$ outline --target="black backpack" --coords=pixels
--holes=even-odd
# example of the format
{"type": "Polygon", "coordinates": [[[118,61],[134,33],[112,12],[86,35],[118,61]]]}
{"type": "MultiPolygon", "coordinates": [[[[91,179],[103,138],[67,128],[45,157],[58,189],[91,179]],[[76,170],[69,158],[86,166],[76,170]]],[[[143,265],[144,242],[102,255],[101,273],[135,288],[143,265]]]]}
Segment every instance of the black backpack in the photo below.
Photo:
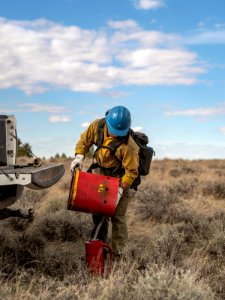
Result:
{"type": "MultiPolygon", "coordinates": [[[[152,159],[155,154],[155,153],[152,147],[147,146],[149,140],[146,134],[139,132],[134,132],[131,128],[129,131],[126,137],[118,138],[114,140],[107,146],[103,146],[104,136],[104,130],[103,130],[106,123],[106,122],[105,118],[103,118],[99,121],[98,128],[98,138],[96,142],[97,147],[94,153],[95,154],[101,148],[105,148],[109,149],[112,155],[115,155],[115,153],[118,147],[123,143],[127,143],[129,136],[130,135],[139,147],[139,166],[138,171],[139,175],[134,181],[130,188],[137,190],[137,186],[141,183],[141,179],[140,176],[145,176],[149,174],[152,159]]],[[[95,164],[94,163],[91,167],[90,165],[89,171],[90,171],[94,168],[99,166],[95,164]]],[[[119,170],[122,171],[121,166],[121,161],[120,163],[119,170]]],[[[118,168],[116,168],[117,170],[118,172],[118,168]]],[[[113,172],[111,173],[115,173],[117,172],[113,172]]]]}

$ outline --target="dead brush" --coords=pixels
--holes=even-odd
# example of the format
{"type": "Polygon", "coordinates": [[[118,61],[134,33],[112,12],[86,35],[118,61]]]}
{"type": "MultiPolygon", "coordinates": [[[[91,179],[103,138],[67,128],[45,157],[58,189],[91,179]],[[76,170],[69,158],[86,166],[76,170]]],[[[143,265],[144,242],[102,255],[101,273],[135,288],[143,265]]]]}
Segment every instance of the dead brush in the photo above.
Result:
{"type": "Polygon", "coordinates": [[[199,277],[207,282],[211,288],[214,292],[216,297],[216,299],[225,299],[225,289],[224,280],[225,276],[224,263],[224,256],[218,255],[218,246],[215,246],[214,241],[212,247],[211,246],[211,242],[209,242],[209,246],[210,247],[206,248],[206,252],[202,249],[200,249],[200,254],[196,257],[191,258],[191,263],[192,267],[194,265],[198,266],[199,277]],[[212,253],[208,253],[212,251],[214,251],[212,253]],[[215,251],[216,248],[216,253],[215,251]]]}
{"type": "Polygon", "coordinates": [[[213,299],[213,294],[208,286],[202,281],[197,281],[197,274],[188,273],[181,269],[176,270],[173,266],[161,267],[155,265],[149,266],[145,271],[136,271],[135,266],[128,262],[126,265],[121,264],[120,268],[116,268],[109,276],[103,279],[98,278],[91,281],[86,285],[78,290],[78,297],[85,300],[92,299],[97,299],[101,300],[106,299],[126,299],[130,300],[135,299],[151,299],[155,300],[168,299],[170,300],[175,299],[182,299],[186,300],[195,299],[213,299]]]}
{"type": "Polygon", "coordinates": [[[206,164],[209,169],[224,170],[225,168],[225,160],[221,160],[213,159],[215,160],[210,160],[206,161],[206,164]]]}
{"type": "Polygon", "coordinates": [[[188,198],[192,197],[196,188],[198,184],[198,179],[196,178],[185,178],[180,180],[172,182],[167,188],[169,189],[170,193],[179,197],[188,198]]]}
{"type": "Polygon", "coordinates": [[[60,194],[58,194],[49,196],[38,212],[40,215],[45,216],[50,215],[57,212],[61,210],[61,211],[66,210],[67,206],[67,195],[58,193],[60,194]]]}
{"type": "Polygon", "coordinates": [[[199,271],[199,278],[203,278],[207,282],[211,289],[215,294],[215,299],[225,299],[225,287],[224,283],[225,273],[224,266],[223,268],[217,267],[217,265],[209,259],[210,258],[205,257],[204,264],[200,266],[199,271]]]}
{"type": "Polygon", "coordinates": [[[164,266],[173,265],[180,268],[183,264],[183,259],[192,253],[193,245],[191,248],[187,240],[187,234],[184,229],[185,224],[174,224],[172,225],[166,225],[160,226],[156,232],[152,237],[150,241],[149,254],[149,264],[156,264],[159,266],[164,266]]]}
{"type": "Polygon", "coordinates": [[[218,240],[217,240],[209,246],[210,241],[215,239],[218,233],[220,238],[219,241],[220,248],[217,248],[220,255],[224,255],[224,248],[222,248],[223,242],[223,238],[221,241],[221,231],[218,232],[218,228],[223,228],[222,221],[213,216],[208,218],[196,214],[192,219],[187,222],[183,222],[174,224],[161,224],[157,225],[152,235],[147,239],[143,238],[132,237],[130,249],[129,250],[133,260],[137,262],[141,269],[145,269],[148,264],[156,263],[160,266],[165,265],[172,264],[178,267],[182,267],[185,266],[187,258],[192,256],[193,252],[197,249],[201,249],[202,253],[208,253],[218,240]]]}
{"type": "Polygon", "coordinates": [[[41,259],[41,254],[44,248],[46,241],[44,238],[39,235],[30,232],[22,233],[18,233],[7,230],[2,230],[0,233],[1,244],[0,251],[0,268],[7,276],[11,275],[15,273],[19,267],[23,266],[27,268],[32,266],[36,266],[36,263],[40,263],[41,259]]]}
{"type": "Polygon", "coordinates": [[[209,286],[202,281],[198,281],[198,274],[178,268],[176,268],[172,265],[165,266],[159,267],[157,265],[153,265],[153,266],[144,271],[142,276],[139,276],[137,281],[134,285],[132,291],[132,299],[150,299],[159,300],[163,299],[192,300],[198,300],[215,299],[213,294],[209,286]]]}
{"type": "Polygon", "coordinates": [[[64,181],[60,183],[60,189],[67,192],[71,189],[70,188],[71,182],[68,180],[64,180],[64,181]]]}
{"type": "Polygon", "coordinates": [[[37,233],[33,234],[35,233],[31,230],[29,230],[25,233],[23,233],[19,236],[18,243],[19,241],[18,254],[18,266],[22,266],[25,268],[34,268],[38,269],[38,265],[39,267],[41,260],[42,262],[42,254],[46,245],[46,240],[44,237],[37,233]]]}
{"type": "Polygon", "coordinates": [[[22,232],[29,228],[29,227],[31,224],[31,222],[27,219],[23,219],[15,217],[4,220],[3,224],[0,224],[4,227],[9,229],[13,231],[18,231],[22,232]]]}
{"type": "Polygon", "coordinates": [[[78,240],[82,238],[89,238],[89,234],[91,230],[91,222],[86,220],[91,216],[83,215],[68,211],[64,210],[59,210],[54,213],[50,213],[37,219],[34,223],[32,227],[34,231],[39,233],[49,241],[72,241],[76,242],[78,240]]]}
{"type": "Polygon", "coordinates": [[[211,241],[210,242],[208,249],[208,252],[212,259],[215,259],[216,261],[217,266],[221,267],[222,266],[225,264],[225,231],[218,231],[220,232],[215,232],[211,241]]]}
{"type": "Polygon", "coordinates": [[[48,193],[48,190],[32,190],[28,188],[27,187],[24,191],[24,192],[17,202],[16,201],[16,206],[22,208],[30,208],[31,205],[34,208],[39,205],[42,201],[44,199],[45,199],[48,193]]]}
{"type": "Polygon", "coordinates": [[[182,175],[182,171],[178,168],[173,168],[175,169],[171,169],[169,172],[169,175],[173,177],[178,177],[182,175]]]}
{"type": "Polygon", "coordinates": [[[159,226],[158,231],[150,238],[149,256],[148,263],[157,263],[159,266],[164,265],[172,264],[175,266],[199,272],[198,278],[200,278],[207,282],[215,293],[217,298],[215,299],[225,299],[225,292],[224,279],[225,273],[224,269],[225,259],[225,242],[224,238],[225,234],[224,221],[224,215],[216,214],[209,217],[201,216],[200,215],[193,218],[191,222],[169,225],[164,224],[159,226]]]}
{"type": "Polygon", "coordinates": [[[8,276],[14,273],[16,269],[17,265],[17,260],[18,252],[19,242],[17,234],[16,234],[12,232],[7,229],[3,228],[0,227],[0,271],[3,273],[7,276],[8,276]]]}
{"type": "Polygon", "coordinates": [[[175,168],[169,170],[168,174],[173,177],[177,177],[185,175],[190,175],[197,174],[201,171],[199,169],[192,167],[194,166],[188,165],[182,165],[184,166],[180,165],[182,166],[175,168]]]}
{"type": "Polygon", "coordinates": [[[62,279],[69,275],[79,273],[83,269],[85,269],[85,264],[84,251],[85,250],[81,251],[81,243],[77,245],[70,243],[62,243],[54,244],[50,244],[44,249],[43,256],[39,270],[44,274],[52,277],[62,279]]]}
{"type": "Polygon", "coordinates": [[[186,272],[182,269],[176,269],[172,266],[158,268],[155,264],[143,272],[138,272],[129,264],[129,268],[123,264],[119,269],[117,269],[109,276],[105,278],[89,278],[80,272],[73,275],[68,276],[67,279],[61,280],[38,273],[32,276],[24,272],[18,275],[16,288],[11,287],[10,282],[0,285],[0,292],[4,299],[40,299],[44,300],[51,299],[81,299],[85,300],[94,299],[102,300],[107,299],[126,299],[130,300],[135,299],[145,300],[146,299],[159,300],[163,299],[174,300],[208,300],[215,299],[214,295],[207,284],[198,279],[198,274],[193,272],[186,272]]]}
{"type": "Polygon", "coordinates": [[[172,188],[167,186],[163,186],[155,183],[150,185],[146,185],[141,191],[137,193],[135,207],[137,212],[143,221],[144,220],[149,219],[158,222],[163,222],[170,223],[186,221],[191,220],[192,216],[185,204],[178,196],[176,191],[178,191],[176,187],[172,188]]]}
{"type": "Polygon", "coordinates": [[[204,181],[202,184],[202,192],[203,196],[212,196],[216,198],[217,199],[225,199],[225,184],[224,180],[220,179],[212,180],[204,181]]]}

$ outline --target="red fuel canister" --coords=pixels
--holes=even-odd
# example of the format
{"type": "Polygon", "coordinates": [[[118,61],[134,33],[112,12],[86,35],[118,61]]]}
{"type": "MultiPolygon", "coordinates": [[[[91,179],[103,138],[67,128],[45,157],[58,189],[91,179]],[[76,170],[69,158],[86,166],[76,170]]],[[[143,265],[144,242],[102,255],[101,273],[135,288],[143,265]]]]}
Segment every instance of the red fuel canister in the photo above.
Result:
{"type": "Polygon", "coordinates": [[[101,275],[105,273],[110,271],[112,266],[113,256],[112,248],[107,244],[103,242],[100,240],[91,240],[85,243],[86,257],[86,264],[88,272],[92,274],[93,275],[101,275]]]}
{"type": "Polygon", "coordinates": [[[84,212],[94,214],[100,214],[111,217],[115,214],[116,207],[117,201],[117,196],[119,184],[119,178],[83,172],[76,170],[71,182],[70,193],[68,201],[68,209],[71,210],[84,212]]]}

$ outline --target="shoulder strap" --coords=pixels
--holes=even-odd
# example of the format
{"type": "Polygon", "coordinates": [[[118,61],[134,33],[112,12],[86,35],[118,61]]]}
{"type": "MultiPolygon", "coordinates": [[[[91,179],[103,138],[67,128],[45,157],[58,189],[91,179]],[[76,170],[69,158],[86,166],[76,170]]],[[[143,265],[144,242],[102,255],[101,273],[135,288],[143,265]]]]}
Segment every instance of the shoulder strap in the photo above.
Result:
{"type": "Polygon", "coordinates": [[[106,148],[110,150],[113,155],[115,154],[116,150],[122,143],[126,143],[128,141],[129,133],[127,136],[113,140],[108,146],[103,146],[104,138],[104,127],[106,123],[106,119],[105,118],[101,118],[98,124],[97,132],[98,130],[98,137],[96,143],[97,148],[96,148],[95,152],[99,150],[101,148],[106,148]]]}
{"type": "Polygon", "coordinates": [[[104,118],[100,119],[100,120],[98,124],[97,133],[98,131],[98,137],[96,143],[97,148],[96,151],[100,149],[100,148],[103,143],[104,139],[104,127],[106,123],[106,122],[105,118],[104,118]]]}
{"type": "Polygon", "coordinates": [[[112,141],[107,148],[112,152],[110,153],[114,155],[118,147],[122,144],[127,142],[127,137],[122,138],[124,139],[118,139],[112,140],[112,141]]]}

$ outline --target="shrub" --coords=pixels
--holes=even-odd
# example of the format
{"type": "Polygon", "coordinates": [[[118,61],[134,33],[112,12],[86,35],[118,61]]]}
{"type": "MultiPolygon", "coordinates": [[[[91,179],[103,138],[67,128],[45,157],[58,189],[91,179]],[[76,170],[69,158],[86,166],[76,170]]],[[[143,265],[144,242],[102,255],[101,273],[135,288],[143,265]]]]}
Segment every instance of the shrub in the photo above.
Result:
{"type": "Polygon", "coordinates": [[[187,221],[192,218],[192,217],[184,203],[178,197],[177,193],[175,192],[175,188],[171,188],[167,186],[162,186],[158,184],[154,184],[147,186],[137,194],[137,199],[135,206],[138,213],[141,216],[142,220],[150,219],[154,221],[161,222],[172,222],[170,223],[176,222],[187,221]]]}
{"type": "Polygon", "coordinates": [[[58,212],[48,214],[37,219],[34,223],[32,227],[34,234],[38,233],[45,237],[49,241],[72,241],[76,242],[81,238],[89,238],[88,234],[90,233],[91,229],[91,222],[87,222],[87,218],[90,216],[85,216],[83,219],[81,214],[76,214],[72,212],[62,210],[56,211],[58,212]]]}
{"type": "Polygon", "coordinates": [[[225,199],[225,183],[224,181],[220,179],[221,180],[216,180],[203,182],[202,186],[202,190],[203,196],[213,196],[217,199],[225,199]]]}
{"type": "Polygon", "coordinates": [[[31,205],[33,209],[34,208],[35,208],[37,204],[41,203],[48,193],[48,190],[32,190],[28,188],[26,189],[25,189],[23,194],[22,195],[18,200],[15,205],[16,206],[22,208],[30,208],[31,205]]]}
{"type": "Polygon", "coordinates": [[[189,179],[184,180],[180,180],[177,182],[175,182],[168,187],[169,190],[171,194],[175,195],[179,197],[181,197],[188,198],[192,196],[195,188],[198,182],[198,179],[196,178],[191,179],[193,180],[187,180],[189,179]]]}
{"type": "Polygon", "coordinates": [[[173,177],[177,177],[181,176],[182,172],[180,169],[172,169],[169,171],[169,175],[173,177]]]}
{"type": "Polygon", "coordinates": [[[139,276],[137,283],[133,287],[132,299],[138,299],[142,300],[147,299],[157,300],[166,299],[170,300],[174,299],[181,300],[199,300],[214,299],[214,295],[208,286],[203,282],[199,282],[197,279],[197,274],[193,274],[192,272],[188,272],[181,269],[177,269],[172,266],[158,268],[156,265],[156,268],[152,267],[145,271],[142,276],[139,276]]]}
{"type": "Polygon", "coordinates": [[[50,245],[46,247],[44,252],[43,257],[40,268],[42,273],[51,276],[51,277],[63,279],[67,275],[75,274],[74,275],[84,269],[85,271],[84,248],[84,244],[82,249],[80,242],[76,248],[76,244],[68,243],[57,243],[57,245],[50,245]]]}
{"type": "Polygon", "coordinates": [[[151,252],[150,254],[152,263],[155,263],[161,266],[166,265],[173,264],[177,266],[180,264],[187,249],[185,243],[185,235],[183,230],[183,226],[179,224],[174,225],[165,225],[159,228],[152,238],[150,243],[151,245],[151,252]]]}

